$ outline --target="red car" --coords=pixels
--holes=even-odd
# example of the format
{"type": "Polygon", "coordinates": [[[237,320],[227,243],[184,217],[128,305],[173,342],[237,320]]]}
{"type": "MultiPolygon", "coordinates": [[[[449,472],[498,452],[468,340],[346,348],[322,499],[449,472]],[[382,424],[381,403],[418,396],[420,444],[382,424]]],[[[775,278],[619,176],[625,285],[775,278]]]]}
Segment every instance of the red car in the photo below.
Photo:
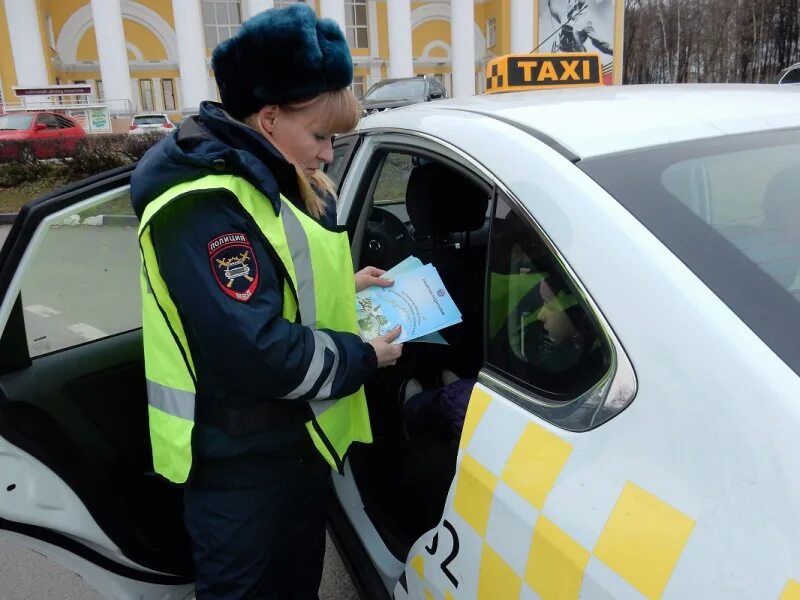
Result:
{"type": "Polygon", "coordinates": [[[21,159],[27,160],[53,158],[75,155],[82,139],[86,137],[86,133],[80,125],[72,119],[64,115],[50,112],[37,112],[35,113],[7,113],[0,117],[0,158],[8,160],[21,159]],[[8,141],[24,141],[28,144],[4,144],[8,141]]]}

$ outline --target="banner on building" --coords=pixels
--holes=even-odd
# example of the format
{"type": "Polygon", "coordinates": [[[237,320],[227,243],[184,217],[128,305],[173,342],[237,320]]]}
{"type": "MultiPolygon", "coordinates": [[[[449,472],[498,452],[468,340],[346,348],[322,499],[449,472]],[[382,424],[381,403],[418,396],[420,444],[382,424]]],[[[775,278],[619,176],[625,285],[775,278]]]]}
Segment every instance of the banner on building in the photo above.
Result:
{"type": "Polygon", "coordinates": [[[101,108],[91,108],[87,109],[89,124],[91,133],[96,133],[111,132],[112,129],[109,112],[108,108],[103,107],[101,108]]]}
{"type": "Polygon", "coordinates": [[[600,54],[603,83],[607,85],[622,83],[623,0],[539,0],[539,7],[537,23],[538,41],[539,46],[537,52],[552,53],[596,52],[600,54]]]}

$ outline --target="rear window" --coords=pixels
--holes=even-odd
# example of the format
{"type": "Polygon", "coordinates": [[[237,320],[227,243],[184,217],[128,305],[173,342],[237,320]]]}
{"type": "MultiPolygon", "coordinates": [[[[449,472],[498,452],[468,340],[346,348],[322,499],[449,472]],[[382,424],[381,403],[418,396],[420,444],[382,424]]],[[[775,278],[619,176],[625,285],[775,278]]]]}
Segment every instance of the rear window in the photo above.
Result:
{"type": "Polygon", "coordinates": [[[581,161],[578,165],[621,202],[692,270],[757,334],[794,370],[800,374],[800,261],[800,128],[714,138],[581,161]]]}
{"type": "Polygon", "coordinates": [[[161,125],[167,122],[166,118],[162,115],[143,115],[134,117],[134,123],[138,125],[161,125]]]}
{"type": "Polygon", "coordinates": [[[25,130],[30,128],[33,117],[32,115],[6,115],[4,116],[0,116],[0,130],[25,130]]]}

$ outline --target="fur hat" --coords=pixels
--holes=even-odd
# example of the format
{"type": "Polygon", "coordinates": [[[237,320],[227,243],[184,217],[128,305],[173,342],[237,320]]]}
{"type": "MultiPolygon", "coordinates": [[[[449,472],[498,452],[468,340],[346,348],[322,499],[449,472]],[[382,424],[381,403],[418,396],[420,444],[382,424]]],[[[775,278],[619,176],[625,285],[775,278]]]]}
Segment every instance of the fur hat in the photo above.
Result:
{"type": "Polygon", "coordinates": [[[235,118],[241,118],[259,111],[263,106],[271,104],[284,104],[312,98],[324,92],[345,88],[351,84],[353,76],[353,63],[347,42],[338,24],[333,19],[318,19],[313,9],[302,1],[281,9],[271,9],[258,14],[245,21],[237,34],[219,44],[212,53],[212,65],[224,109],[235,118]]]}

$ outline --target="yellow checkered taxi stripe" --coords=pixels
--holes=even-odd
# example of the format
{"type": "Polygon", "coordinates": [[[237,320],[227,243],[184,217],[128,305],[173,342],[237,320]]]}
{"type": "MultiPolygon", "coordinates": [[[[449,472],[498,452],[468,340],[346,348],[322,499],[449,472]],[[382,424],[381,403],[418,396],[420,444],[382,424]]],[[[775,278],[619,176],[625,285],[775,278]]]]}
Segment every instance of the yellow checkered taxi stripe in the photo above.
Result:
{"type": "MultiPolygon", "coordinates": [[[[695,519],[631,480],[624,483],[593,544],[581,543],[566,532],[569,526],[543,514],[545,503],[573,453],[570,442],[509,408],[509,403],[496,400],[478,384],[473,391],[461,439],[456,475],[448,496],[443,523],[436,532],[434,544],[431,531],[413,546],[402,582],[395,590],[395,599],[414,598],[500,600],[511,598],[550,600],[608,597],[609,586],[616,597],[654,600],[661,597],[697,524],[695,519]],[[454,551],[458,552],[461,568],[458,574],[447,570],[454,551]],[[598,578],[610,583],[604,591],[591,585],[598,578]],[[442,584],[436,589],[430,584],[436,577],[442,584]],[[448,541],[447,531],[458,532],[448,541]]],[[[800,600],[800,583],[790,579],[778,600],[800,600]]]]}

